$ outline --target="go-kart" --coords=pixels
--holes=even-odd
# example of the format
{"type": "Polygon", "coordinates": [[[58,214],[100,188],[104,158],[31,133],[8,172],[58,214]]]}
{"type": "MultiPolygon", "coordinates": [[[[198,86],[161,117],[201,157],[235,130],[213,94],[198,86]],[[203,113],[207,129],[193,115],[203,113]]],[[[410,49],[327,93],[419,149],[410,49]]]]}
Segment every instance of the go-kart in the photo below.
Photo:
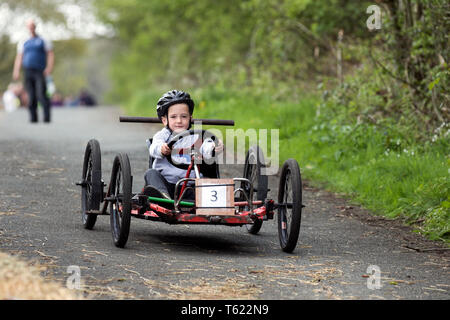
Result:
{"type": "MultiPolygon", "coordinates": [[[[208,130],[188,130],[173,137],[168,144],[172,151],[167,158],[172,165],[187,171],[186,177],[176,183],[173,198],[168,198],[157,189],[151,186],[146,186],[138,193],[132,193],[132,183],[133,179],[128,154],[118,153],[114,158],[109,185],[106,185],[102,179],[100,143],[95,139],[91,139],[85,149],[81,181],[75,184],[81,186],[81,210],[83,226],[87,229],[93,229],[99,215],[109,215],[112,235],[115,246],[123,248],[128,240],[131,217],[174,224],[193,224],[239,226],[246,226],[250,234],[258,234],[264,221],[273,219],[275,211],[278,215],[278,232],[281,249],[286,252],[292,252],[295,248],[299,237],[302,206],[302,185],[299,165],[295,159],[287,159],[282,166],[278,188],[278,200],[267,199],[268,189],[268,177],[265,173],[265,162],[262,150],[256,145],[249,148],[246,155],[243,176],[230,179],[221,179],[217,162],[214,158],[209,161],[203,160],[199,148],[205,139],[211,139],[217,144],[218,139],[208,130]],[[190,188],[195,199],[185,198],[190,188]],[[193,170],[195,178],[190,177],[193,170]]],[[[120,122],[160,122],[158,118],[144,118],[120,117],[120,122]]],[[[234,121],[224,120],[201,119],[203,124],[234,125],[234,121]]],[[[150,156],[149,165],[154,161],[150,156]]]]}

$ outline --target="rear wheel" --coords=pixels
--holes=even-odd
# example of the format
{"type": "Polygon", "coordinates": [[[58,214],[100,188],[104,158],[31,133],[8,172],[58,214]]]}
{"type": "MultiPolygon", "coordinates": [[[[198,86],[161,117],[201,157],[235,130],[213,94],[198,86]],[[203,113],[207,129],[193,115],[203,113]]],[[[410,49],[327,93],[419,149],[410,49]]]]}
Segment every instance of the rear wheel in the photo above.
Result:
{"type": "Polygon", "coordinates": [[[300,169],[296,160],[292,159],[288,159],[282,167],[278,192],[278,229],[280,244],[283,251],[288,252],[292,252],[296,247],[299,235],[301,221],[302,199],[301,178],[300,169]]]}
{"type": "Polygon", "coordinates": [[[127,242],[130,228],[131,208],[131,195],[132,189],[131,172],[129,160],[127,154],[118,154],[115,158],[113,164],[110,183],[110,189],[111,193],[110,198],[112,198],[110,205],[110,221],[113,240],[116,246],[123,248],[127,242]]]}
{"type": "MultiPolygon", "coordinates": [[[[249,197],[249,201],[253,201],[255,194],[256,196],[256,200],[260,200],[264,202],[267,197],[268,189],[268,178],[265,174],[265,161],[263,153],[260,147],[256,145],[249,148],[246,157],[244,169],[244,178],[250,180],[253,186],[253,194],[250,194],[250,186],[244,183],[243,188],[249,197]]],[[[257,234],[260,230],[262,226],[263,221],[259,219],[256,219],[253,224],[247,224],[246,226],[249,233],[253,234],[257,234]]]]}
{"type": "Polygon", "coordinates": [[[102,199],[103,187],[101,179],[101,154],[99,142],[93,139],[88,142],[85,150],[82,175],[82,192],[81,196],[82,214],[82,220],[83,224],[86,229],[92,229],[96,223],[97,215],[87,213],[88,211],[95,210],[99,210],[100,204],[102,199]]]}

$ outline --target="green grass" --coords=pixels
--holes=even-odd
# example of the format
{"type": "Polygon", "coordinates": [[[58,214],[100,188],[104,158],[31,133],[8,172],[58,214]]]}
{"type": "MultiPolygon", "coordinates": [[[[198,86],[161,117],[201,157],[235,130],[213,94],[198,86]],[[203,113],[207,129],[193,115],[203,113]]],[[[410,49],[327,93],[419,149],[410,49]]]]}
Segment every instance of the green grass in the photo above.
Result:
{"type": "MultiPolygon", "coordinates": [[[[349,125],[335,119],[316,115],[320,99],[313,94],[306,95],[296,102],[275,101],[268,96],[254,96],[250,94],[212,90],[198,90],[190,92],[196,102],[195,118],[235,119],[235,128],[279,129],[279,143],[280,165],[288,158],[294,158],[299,162],[303,177],[332,191],[347,194],[351,199],[378,214],[391,218],[401,218],[407,223],[414,224],[416,230],[432,239],[450,242],[450,188],[448,151],[449,147],[449,136],[442,135],[435,140],[424,145],[415,143],[407,139],[409,133],[403,132],[394,124],[377,125],[356,123],[349,125]]],[[[140,92],[126,107],[129,115],[155,116],[155,104],[162,93],[140,92]]]]}

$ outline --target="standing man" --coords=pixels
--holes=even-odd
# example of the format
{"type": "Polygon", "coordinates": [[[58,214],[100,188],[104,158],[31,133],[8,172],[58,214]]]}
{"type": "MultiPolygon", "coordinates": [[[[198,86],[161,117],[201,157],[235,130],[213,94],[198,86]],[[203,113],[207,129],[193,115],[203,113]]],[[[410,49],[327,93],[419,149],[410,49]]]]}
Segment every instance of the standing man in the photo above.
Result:
{"type": "Polygon", "coordinates": [[[46,80],[46,76],[50,75],[53,69],[54,61],[54,54],[51,42],[43,39],[36,34],[36,25],[33,20],[29,20],[27,24],[31,37],[26,41],[18,44],[17,53],[14,65],[13,76],[13,80],[18,80],[20,75],[20,70],[23,65],[25,88],[28,94],[29,100],[28,106],[30,114],[30,122],[34,123],[38,122],[37,103],[39,102],[43,108],[44,118],[44,122],[50,122],[50,101],[47,95],[46,80]]]}

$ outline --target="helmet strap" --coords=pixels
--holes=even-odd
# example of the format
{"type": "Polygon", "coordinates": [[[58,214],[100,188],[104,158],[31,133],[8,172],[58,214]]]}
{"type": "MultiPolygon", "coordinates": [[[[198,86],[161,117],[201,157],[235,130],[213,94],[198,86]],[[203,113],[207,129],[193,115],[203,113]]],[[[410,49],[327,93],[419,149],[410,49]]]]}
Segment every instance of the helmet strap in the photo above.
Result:
{"type": "Polygon", "coordinates": [[[171,128],[170,130],[169,124],[169,120],[167,117],[167,123],[166,127],[169,131],[171,135],[173,131],[172,130],[171,128]]]}

